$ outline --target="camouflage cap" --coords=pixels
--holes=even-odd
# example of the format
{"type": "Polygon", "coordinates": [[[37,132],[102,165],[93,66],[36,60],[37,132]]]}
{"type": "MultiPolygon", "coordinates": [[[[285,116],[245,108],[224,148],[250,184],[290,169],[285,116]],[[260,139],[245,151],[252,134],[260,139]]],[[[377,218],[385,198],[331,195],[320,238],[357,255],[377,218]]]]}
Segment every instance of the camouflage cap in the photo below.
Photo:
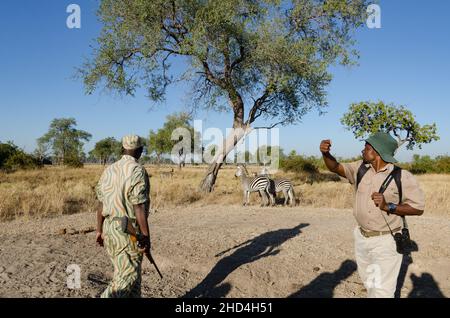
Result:
{"type": "Polygon", "coordinates": [[[131,150],[139,148],[143,146],[143,143],[140,137],[136,135],[126,135],[128,136],[124,136],[122,140],[122,145],[124,149],[131,150]]]}

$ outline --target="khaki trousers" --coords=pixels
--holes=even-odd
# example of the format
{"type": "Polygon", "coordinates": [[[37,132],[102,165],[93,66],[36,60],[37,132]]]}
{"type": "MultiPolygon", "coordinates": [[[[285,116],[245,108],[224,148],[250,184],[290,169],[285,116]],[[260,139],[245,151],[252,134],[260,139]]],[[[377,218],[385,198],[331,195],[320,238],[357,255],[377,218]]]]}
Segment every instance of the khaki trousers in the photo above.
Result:
{"type": "Polygon", "coordinates": [[[393,298],[395,293],[399,273],[403,256],[396,251],[396,244],[393,238],[390,234],[367,238],[362,235],[358,227],[354,229],[355,253],[359,276],[364,284],[368,292],[368,298],[393,298]]]}

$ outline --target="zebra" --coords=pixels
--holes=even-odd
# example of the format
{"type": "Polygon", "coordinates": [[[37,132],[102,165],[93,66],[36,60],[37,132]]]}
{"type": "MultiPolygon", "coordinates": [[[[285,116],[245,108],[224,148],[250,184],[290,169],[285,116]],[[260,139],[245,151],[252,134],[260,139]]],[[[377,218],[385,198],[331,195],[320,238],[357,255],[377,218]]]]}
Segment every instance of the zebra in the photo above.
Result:
{"type": "Polygon", "coordinates": [[[270,192],[274,195],[275,198],[276,194],[276,193],[283,192],[284,198],[284,202],[283,204],[284,206],[289,202],[291,206],[294,206],[296,203],[294,188],[291,181],[287,179],[273,179],[275,180],[271,180],[271,185],[269,188],[270,192]]]}
{"type": "Polygon", "coordinates": [[[272,202],[274,202],[273,193],[269,192],[270,180],[268,177],[264,176],[248,177],[245,167],[238,165],[237,170],[235,174],[236,177],[240,177],[242,185],[244,197],[243,204],[244,206],[248,205],[249,201],[249,197],[251,192],[259,192],[259,193],[264,201],[260,206],[268,205],[272,202]],[[267,196],[271,197],[269,202],[267,196]]]}
{"type": "MultiPolygon", "coordinates": [[[[269,197],[272,199],[273,197],[272,205],[276,205],[275,204],[276,193],[283,192],[284,197],[284,201],[283,205],[288,204],[288,200],[291,206],[295,205],[296,202],[294,189],[292,184],[290,180],[286,179],[273,179],[269,178],[270,184],[268,190],[273,195],[269,197]]],[[[254,173],[254,177],[261,176],[269,177],[268,170],[264,167],[260,172],[260,174],[254,173]]]]}

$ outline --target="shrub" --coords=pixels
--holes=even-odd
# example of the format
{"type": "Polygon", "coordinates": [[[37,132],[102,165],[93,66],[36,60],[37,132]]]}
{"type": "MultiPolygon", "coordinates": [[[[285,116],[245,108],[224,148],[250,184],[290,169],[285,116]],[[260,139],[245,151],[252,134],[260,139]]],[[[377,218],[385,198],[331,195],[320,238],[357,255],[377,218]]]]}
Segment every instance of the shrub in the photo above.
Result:
{"type": "Polygon", "coordinates": [[[436,173],[450,173],[450,156],[444,155],[446,156],[438,156],[434,159],[427,155],[423,156],[417,155],[413,155],[413,161],[410,166],[410,171],[415,174],[436,173]]]}
{"type": "Polygon", "coordinates": [[[67,156],[66,156],[64,160],[64,165],[71,168],[82,168],[83,166],[83,161],[81,157],[79,155],[75,154],[71,154],[67,156]]]}
{"type": "Polygon", "coordinates": [[[33,156],[26,153],[11,142],[5,144],[0,144],[0,169],[10,172],[20,169],[31,169],[40,167],[41,165],[38,159],[33,156]]]}
{"type": "Polygon", "coordinates": [[[318,167],[316,163],[316,159],[313,157],[304,157],[300,155],[294,153],[290,153],[287,157],[280,159],[280,164],[281,168],[285,171],[291,171],[296,173],[300,173],[304,172],[309,173],[318,173],[319,171],[318,167]]]}

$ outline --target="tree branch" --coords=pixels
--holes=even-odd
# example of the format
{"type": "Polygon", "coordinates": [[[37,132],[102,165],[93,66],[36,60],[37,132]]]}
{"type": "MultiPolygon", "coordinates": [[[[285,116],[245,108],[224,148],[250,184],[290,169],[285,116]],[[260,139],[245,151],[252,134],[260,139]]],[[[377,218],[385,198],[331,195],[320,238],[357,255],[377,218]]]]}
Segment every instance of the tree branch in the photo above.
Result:
{"type": "Polygon", "coordinates": [[[230,84],[231,84],[231,70],[230,53],[228,45],[229,41],[229,37],[227,35],[225,42],[226,42],[225,45],[223,52],[224,58],[224,77],[226,81],[230,84]]]}
{"type": "Polygon", "coordinates": [[[239,47],[240,55],[236,60],[232,62],[230,67],[232,71],[235,67],[235,66],[239,64],[245,60],[245,49],[242,43],[238,43],[241,45],[239,47]]]}
{"type": "Polygon", "coordinates": [[[262,112],[261,112],[257,115],[256,113],[264,103],[267,99],[269,97],[272,85],[271,82],[266,88],[262,96],[255,100],[253,105],[249,113],[247,124],[251,124],[252,123],[260,116],[261,116],[262,112]]]}
{"type": "MultiPolygon", "coordinates": [[[[201,59],[198,57],[202,65],[205,72],[205,75],[208,81],[217,85],[221,88],[225,90],[227,89],[227,85],[226,84],[222,79],[218,78],[214,75],[210,69],[209,65],[206,59],[201,59]]],[[[209,51],[207,48],[207,52],[206,56],[208,55],[208,51],[209,51]]]]}
{"type": "Polygon", "coordinates": [[[271,129],[277,126],[278,125],[282,124],[286,121],[284,120],[279,122],[278,122],[270,126],[266,127],[255,127],[252,129],[271,129]]]}

